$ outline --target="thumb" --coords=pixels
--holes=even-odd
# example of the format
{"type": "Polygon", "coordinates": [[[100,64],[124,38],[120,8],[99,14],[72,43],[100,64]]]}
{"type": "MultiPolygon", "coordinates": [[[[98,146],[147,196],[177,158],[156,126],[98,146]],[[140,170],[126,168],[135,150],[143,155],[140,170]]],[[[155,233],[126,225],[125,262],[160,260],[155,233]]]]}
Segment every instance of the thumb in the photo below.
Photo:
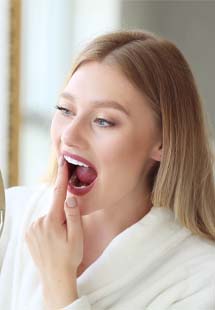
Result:
{"type": "Polygon", "coordinates": [[[74,241],[74,239],[76,236],[78,240],[81,235],[82,237],[82,225],[80,212],[79,208],[77,204],[77,199],[76,201],[75,197],[67,197],[64,204],[64,208],[66,217],[67,225],[67,240],[70,241],[74,241]]]}

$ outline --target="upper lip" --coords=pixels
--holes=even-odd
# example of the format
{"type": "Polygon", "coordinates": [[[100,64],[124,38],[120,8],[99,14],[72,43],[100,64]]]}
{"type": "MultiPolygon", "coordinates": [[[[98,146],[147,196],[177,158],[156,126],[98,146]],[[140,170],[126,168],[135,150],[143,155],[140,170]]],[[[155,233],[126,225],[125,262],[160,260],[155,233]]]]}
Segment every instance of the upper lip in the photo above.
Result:
{"type": "Polygon", "coordinates": [[[91,162],[84,158],[76,154],[73,154],[66,151],[64,151],[61,153],[65,156],[67,156],[74,159],[79,161],[94,169],[97,173],[97,169],[96,168],[91,162]]]}

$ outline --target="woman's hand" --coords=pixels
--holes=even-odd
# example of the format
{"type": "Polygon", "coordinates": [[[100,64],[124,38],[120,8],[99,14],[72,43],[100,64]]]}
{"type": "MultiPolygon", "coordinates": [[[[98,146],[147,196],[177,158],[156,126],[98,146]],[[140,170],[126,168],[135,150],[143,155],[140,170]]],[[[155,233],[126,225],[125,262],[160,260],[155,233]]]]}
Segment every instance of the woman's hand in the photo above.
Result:
{"type": "Polygon", "coordinates": [[[39,271],[43,285],[45,301],[48,308],[52,310],[66,306],[78,298],[77,293],[76,276],[78,267],[82,261],[83,255],[83,236],[82,223],[79,209],[76,205],[76,200],[71,197],[66,198],[68,182],[68,170],[65,162],[62,156],[59,162],[58,169],[58,173],[54,190],[53,201],[49,213],[33,222],[26,232],[26,241],[33,259],[39,271]]]}

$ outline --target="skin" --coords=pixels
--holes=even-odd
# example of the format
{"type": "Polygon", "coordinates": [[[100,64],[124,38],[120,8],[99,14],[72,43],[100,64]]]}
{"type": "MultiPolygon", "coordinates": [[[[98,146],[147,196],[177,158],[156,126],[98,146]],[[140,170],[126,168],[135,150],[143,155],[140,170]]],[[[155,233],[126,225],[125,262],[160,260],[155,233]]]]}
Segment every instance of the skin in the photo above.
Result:
{"type": "Polygon", "coordinates": [[[55,186],[54,197],[49,213],[35,222],[26,233],[26,238],[32,257],[40,272],[44,290],[44,297],[48,308],[53,309],[66,306],[78,298],[76,279],[90,264],[98,258],[114,237],[128,227],[135,223],[150,211],[151,205],[146,177],[149,170],[156,161],[160,161],[162,152],[161,143],[161,134],[152,111],[141,92],[134,87],[116,67],[104,63],[90,62],[81,66],[73,75],[60,97],[59,104],[66,111],[57,111],[52,120],[51,135],[58,159],[64,150],[81,156],[93,163],[97,170],[98,175],[95,185],[87,195],[74,197],[77,206],[69,209],[65,200],[69,201],[71,193],[67,192],[68,175],[67,164],[59,165],[58,174],[55,186]],[[113,107],[109,104],[103,105],[103,101],[115,101],[120,105],[120,109],[113,107]],[[59,254],[53,256],[53,252],[59,254]]]}

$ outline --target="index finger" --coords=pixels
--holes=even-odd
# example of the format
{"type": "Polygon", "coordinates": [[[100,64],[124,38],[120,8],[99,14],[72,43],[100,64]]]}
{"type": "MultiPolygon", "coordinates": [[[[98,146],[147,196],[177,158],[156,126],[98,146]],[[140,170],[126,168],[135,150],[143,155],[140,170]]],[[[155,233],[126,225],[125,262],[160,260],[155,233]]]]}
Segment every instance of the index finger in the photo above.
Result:
{"type": "Polygon", "coordinates": [[[65,202],[67,192],[68,180],[68,171],[67,167],[66,162],[63,156],[61,156],[58,161],[58,169],[56,181],[54,187],[52,204],[50,210],[47,216],[55,219],[61,222],[65,220],[64,202],[65,202]]]}

